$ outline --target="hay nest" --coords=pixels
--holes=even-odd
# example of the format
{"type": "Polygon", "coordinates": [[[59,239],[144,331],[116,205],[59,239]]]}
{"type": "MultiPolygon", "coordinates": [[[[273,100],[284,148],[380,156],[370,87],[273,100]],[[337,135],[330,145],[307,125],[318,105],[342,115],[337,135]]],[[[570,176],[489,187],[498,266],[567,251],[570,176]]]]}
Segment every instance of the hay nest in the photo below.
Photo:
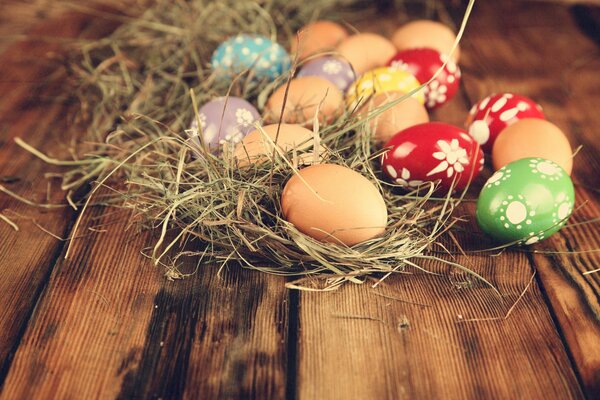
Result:
{"type": "MultiPolygon", "coordinates": [[[[92,188],[87,195],[72,237],[76,235],[82,213],[101,196],[103,204],[131,209],[136,221],[160,233],[150,255],[155,263],[165,265],[168,278],[182,278],[183,272],[178,269],[182,257],[197,257],[199,265],[224,265],[233,263],[272,274],[327,277],[319,288],[335,288],[344,282],[363,282],[365,276],[376,274],[380,279],[409,267],[418,269],[422,259],[435,259],[457,268],[462,266],[440,259],[428,250],[452,224],[451,213],[458,201],[449,198],[431,202],[433,187],[425,186],[412,193],[404,194],[380,179],[378,160],[380,151],[373,146],[369,124],[347,113],[328,126],[315,127],[315,137],[326,149],[327,162],[344,165],[364,175],[383,192],[389,215],[388,226],[383,236],[352,247],[316,241],[302,233],[281,217],[280,196],[284,184],[296,171],[298,153],[274,153],[271,161],[249,169],[238,169],[232,157],[199,150],[189,142],[186,131],[194,117],[195,104],[201,104],[219,96],[236,95],[261,107],[272,90],[287,81],[292,75],[283,76],[271,83],[258,82],[241,73],[231,85],[215,78],[207,62],[216,46],[225,39],[240,32],[263,34],[282,43],[289,43],[300,26],[322,14],[337,16],[353,2],[336,0],[305,0],[301,2],[266,0],[258,2],[222,1],[176,1],[156,0],[136,17],[117,17],[125,22],[110,36],[98,41],[77,43],[69,64],[77,98],[81,104],[79,115],[89,127],[72,161],[57,163],[68,167],[62,176],[62,189],[70,193],[92,181],[92,188]]],[[[394,104],[389,104],[372,111],[373,117],[394,104]]],[[[302,285],[290,283],[291,287],[315,287],[303,281],[302,285]]]]}

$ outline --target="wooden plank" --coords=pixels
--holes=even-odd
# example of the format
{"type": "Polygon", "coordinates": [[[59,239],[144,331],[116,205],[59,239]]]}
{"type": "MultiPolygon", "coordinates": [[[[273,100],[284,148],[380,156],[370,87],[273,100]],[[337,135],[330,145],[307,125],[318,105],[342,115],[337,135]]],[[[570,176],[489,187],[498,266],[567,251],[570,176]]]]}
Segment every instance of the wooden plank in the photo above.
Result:
{"type": "Polygon", "coordinates": [[[488,258],[470,258],[480,272],[493,277],[493,281],[505,295],[503,301],[495,297],[486,289],[459,289],[446,279],[419,274],[393,277],[377,290],[364,286],[346,286],[337,293],[319,294],[302,293],[300,303],[300,323],[298,397],[304,399],[319,398],[340,399],[349,397],[371,399],[452,398],[562,398],[580,398],[581,394],[561,343],[552,326],[551,319],[537,286],[533,284],[507,320],[502,319],[526,286],[525,272],[529,272],[528,261],[521,259],[511,266],[488,258]],[[499,317],[495,321],[461,322],[469,319],[499,317]],[[380,297],[377,293],[403,300],[380,297]]]}
{"type": "MultiPolygon", "coordinates": [[[[201,394],[207,398],[282,398],[285,389],[287,302],[284,279],[233,267],[224,270],[219,277],[216,267],[208,267],[182,281],[168,282],[162,275],[163,267],[155,267],[139,251],[153,241],[150,233],[138,234],[126,231],[129,215],[126,211],[114,212],[97,208],[84,218],[83,226],[96,226],[102,230],[75,242],[71,260],[61,260],[54,269],[48,285],[19,346],[8,374],[0,398],[196,398],[201,394]]],[[[194,271],[193,259],[182,264],[183,271],[194,271]]]]}
{"type": "MultiPolygon", "coordinates": [[[[15,357],[6,357],[1,398],[165,398],[176,397],[197,398],[199,393],[208,397],[283,398],[285,389],[287,314],[287,292],[284,288],[285,279],[232,267],[218,275],[216,268],[212,267],[181,282],[166,282],[159,267],[153,267],[139,251],[153,241],[149,233],[138,235],[126,230],[129,215],[123,211],[114,215],[114,210],[95,209],[83,219],[82,227],[97,226],[101,231],[82,230],[85,236],[75,242],[69,261],[63,260],[64,250],[61,245],[24,223],[18,237],[1,244],[0,260],[4,274],[0,289],[5,290],[0,305],[4,307],[2,343],[6,352],[16,349],[15,357]]],[[[60,139],[53,131],[66,125],[63,106],[57,105],[50,111],[33,98],[27,100],[36,113],[24,114],[17,107],[11,121],[19,126],[11,135],[22,135],[26,128],[48,125],[48,132],[40,127],[26,137],[34,145],[54,155],[58,152],[60,139]],[[44,144],[52,136],[55,144],[44,144]]],[[[2,175],[18,175],[23,186],[32,185],[30,192],[15,186],[20,193],[40,199],[45,192],[45,183],[41,176],[49,169],[40,162],[32,163],[32,169],[21,171],[31,157],[14,146],[8,134],[2,147],[2,160],[9,160],[8,154],[16,154],[20,164],[3,163],[2,175]]],[[[23,87],[23,82],[38,81],[43,72],[34,69],[17,71],[19,75],[2,83],[19,85],[20,95],[14,97],[14,102],[31,92],[23,87]]],[[[64,228],[69,212],[58,213],[39,213],[47,227],[67,236],[69,228],[64,228]]],[[[54,35],[58,26],[73,26],[74,22],[65,17],[49,22],[47,26],[54,35]]],[[[2,200],[13,209],[20,205],[3,196],[2,200]]],[[[195,266],[187,262],[182,269],[193,272],[195,266]]],[[[39,46],[40,51],[51,49],[45,44],[39,46]]],[[[14,51],[21,55],[23,46],[14,51]]],[[[1,229],[11,228],[3,223],[1,229]]]]}
{"type": "MultiPolygon", "coordinates": [[[[301,293],[300,297],[297,398],[374,398],[383,399],[440,398],[550,398],[573,399],[582,398],[578,382],[539,287],[533,279],[527,254],[511,252],[497,257],[474,255],[456,257],[456,261],[488,278],[503,295],[500,299],[491,290],[460,274],[448,276],[449,270],[439,265],[424,262],[421,266],[442,273],[440,277],[420,273],[391,277],[374,290],[371,286],[372,281],[360,286],[346,286],[337,292],[323,294],[301,293]]],[[[484,239],[479,243],[470,235],[463,235],[459,239],[463,248],[467,250],[490,246],[484,239]]],[[[472,215],[475,206],[471,204],[462,210],[465,215],[472,215]]]]}
{"type": "MultiPolygon", "coordinates": [[[[427,262],[421,266],[445,273],[446,277],[429,276],[421,273],[391,277],[374,290],[370,282],[360,286],[348,286],[335,293],[322,294],[300,293],[297,394],[299,398],[499,398],[579,398],[583,396],[576,376],[539,286],[532,278],[531,264],[527,254],[513,251],[494,257],[483,255],[456,256],[455,260],[489,279],[504,296],[500,299],[488,288],[477,284],[461,275],[447,278],[447,268],[427,262]]],[[[506,54],[487,47],[485,56],[480,56],[472,46],[465,47],[464,80],[468,82],[476,81],[479,86],[493,84],[487,68],[502,71],[508,69],[502,62],[506,54]]],[[[437,112],[433,118],[460,124],[467,115],[468,105],[457,99],[437,112]]],[[[491,241],[477,235],[461,234],[459,238],[461,245],[466,251],[491,247],[491,241]]],[[[479,2],[473,19],[483,26],[491,23],[481,16],[482,9],[487,9],[497,25],[506,23],[494,10],[492,2],[479,2]]],[[[474,232],[474,203],[467,203],[456,213],[471,218],[467,231],[474,232]]],[[[495,37],[506,30],[489,24],[486,37],[495,37]]],[[[470,26],[466,38],[479,34],[470,26]]],[[[477,191],[473,190],[468,197],[475,197],[477,191]]],[[[386,22],[380,22],[377,27],[386,26],[386,22]]],[[[400,16],[390,20],[398,21],[400,16]]]]}
{"type": "Polygon", "coordinates": [[[579,255],[558,254],[554,255],[534,254],[532,260],[538,271],[539,280],[550,303],[561,333],[564,337],[587,395],[593,399],[600,391],[600,272],[584,276],[585,272],[597,269],[600,262],[600,253],[587,251],[600,249],[600,223],[577,225],[600,216],[600,142],[597,135],[597,127],[600,123],[600,86],[598,44],[593,42],[591,32],[600,32],[600,24],[592,16],[599,15],[600,7],[585,11],[574,7],[572,12],[565,6],[542,4],[532,7],[516,2],[499,2],[493,7],[480,7],[470,26],[464,45],[466,56],[463,64],[475,79],[466,79],[467,94],[474,100],[494,91],[516,91],[540,101],[549,120],[560,126],[569,137],[573,147],[584,146],[574,159],[573,179],[576,185],[576,207],[581,206],[574,214],[568,227],[547,241],[532,247],[539,251],[585,252],[579,255]],[[511,15],[516,17],[503,21],[498,20],[497,15],[511,15]],[[498,35],[501,24],[506,34],[498,35]]]}
{"type": "MultiPolygon", "coordinates": [[[[0,184],[6,189],[38,203],[63,203],[62,196],[56,193],[47,196],[48,181],[43,177],[45,173],[55,171],[13,143],[14,137],[21,137],[34,146],[55,156],[65,153],[65,141],[76,128],[68,124],[65,115],[68,111],[68,105],[55,97],[61,94],[56,84],[45,79],[53,71],[57,71],[57,64],[50,54],[59,50],[58,45],[34,41],[23,41],[16,44],[4,53],[0,67],[0,132],[0,184]]],[[[65,237],[69,231],[73,213],[66,207],[52,212],[27,206],[4,193],[0,193],[0,212],[16,223],[21,231],[17,232],[8,224],[0,220],[0,269],[3,278],[0,282],[0,306],[3,310],[0,320],[0,330],[3,334],[0,340],[0,382],[4,376],[12,358],[12,352],[17,344],[63,245],[61,241],[37,228],[35,224],[60,237],[65,237]]],[[[35,35],[49,35],[63,38],[106,33],[112,24],[90,24],[88,18],[80,14],[67,14],[60,23],[43,24],[31,32],[35,35]]]]}

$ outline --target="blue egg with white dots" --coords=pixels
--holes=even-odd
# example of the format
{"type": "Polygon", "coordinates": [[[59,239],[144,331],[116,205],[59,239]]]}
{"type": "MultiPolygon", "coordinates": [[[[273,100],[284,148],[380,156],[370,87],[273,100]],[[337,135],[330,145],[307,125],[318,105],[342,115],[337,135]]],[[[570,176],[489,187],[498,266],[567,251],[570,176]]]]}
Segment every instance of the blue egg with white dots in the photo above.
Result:
{"type": "Polygon", "coordinates": [[[249,76],[256,80],[267,80],[272,81],[289,70],[291,65],[291,60],[289,55],[285,49],[277,43],[264,36],[247,34],[241,34],[228,39],[220,44],[213,54],[211,60],[212,67],[220,77],[232,79],[235,76],[249,69],[249,76]]]}

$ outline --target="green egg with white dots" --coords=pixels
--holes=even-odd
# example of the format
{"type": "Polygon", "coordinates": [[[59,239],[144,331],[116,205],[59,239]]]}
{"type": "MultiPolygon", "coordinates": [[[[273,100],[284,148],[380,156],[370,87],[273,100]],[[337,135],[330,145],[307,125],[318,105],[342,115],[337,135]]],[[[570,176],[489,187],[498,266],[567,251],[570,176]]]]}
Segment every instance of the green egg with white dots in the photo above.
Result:
{"type": "Polygon", "coordinates": [[[496,171],[487,181],[480,193],[477,204],[477,220],[481,229],[499,242],[505,243],[532,244],[547,238],[561,228],[566,222],[573,211],[575,196],[573,184],[569,175],[557,164],[547,159],[534,157],[520,159],[510,163],[496,171]]]}

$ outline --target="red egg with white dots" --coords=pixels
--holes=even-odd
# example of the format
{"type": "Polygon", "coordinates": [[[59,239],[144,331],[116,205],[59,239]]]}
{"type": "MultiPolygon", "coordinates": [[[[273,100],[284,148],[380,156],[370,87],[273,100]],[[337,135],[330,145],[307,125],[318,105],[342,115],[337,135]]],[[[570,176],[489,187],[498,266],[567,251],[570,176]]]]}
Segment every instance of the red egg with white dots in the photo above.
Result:
{"type": "Polygon", "coordinates": [[[483,150],[488,153],[491,152],[494,142],[503,129],[522,119],[531,118],[545,119],[545,116],[540,105],[527,97],[510,93],[491,94],[473,106],[470,111],[465,125],[468,129],[468,133],[481,145],[483,150]]]}
{"type": "Polygon", "coordinates": [[[408,189],[414,189],[428,182],[439,183],[438,190],[444,192],[463,189],[482,171],[484,159],[479,144],[461,128],[449,124],[437,122],[430,122],[413,126],[398,132],[385,146],[388,150],[382,156],[382,168],[384,172],[392,182],[408,189]]]}
{"type": "Polygon", "coordinates": [[[444,66],[438,75],[424,88],[425,100],[425,104],[428,109],[434,109],[444,104],[454,97],[459,88],[461,72],[456,63],[443,54],[434,49],[428,48],[414,48],[400,51],[388,62],[388,66],[404,69],[414,75],[421,84],[428,82],[441,67],[444,66]]]}

